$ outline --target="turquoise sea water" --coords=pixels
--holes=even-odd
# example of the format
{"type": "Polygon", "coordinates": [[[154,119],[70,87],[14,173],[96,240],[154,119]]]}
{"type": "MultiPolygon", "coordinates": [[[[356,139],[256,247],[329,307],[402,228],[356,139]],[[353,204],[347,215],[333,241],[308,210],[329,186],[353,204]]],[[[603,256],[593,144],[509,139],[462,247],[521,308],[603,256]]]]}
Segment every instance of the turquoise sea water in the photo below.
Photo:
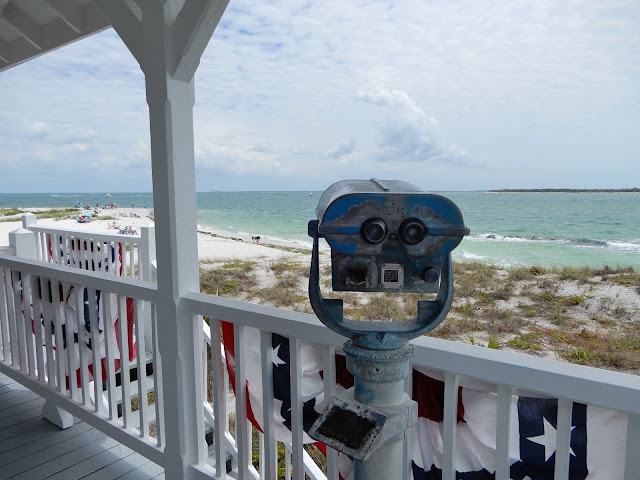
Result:
{"type": "MultiPolygon", "coordinates": [[[[458,205],[471,232],[453,254],[456,260],[476,260],[506,266],[533,265],[550,266],[555,265],[632,266],[640,270],[640,194],[630,193],[498,193],[476,192],[438,192],[454,201],[458,205]]],[[[311,243],[307,233],[307,222],[315,217],[315,208],[322,192],[262,192],[212,192],[198,194],[198,221],[200,229],[223,235],[248,239],[253,235],[260,235],[263,242],[297,246],[310,247],[311,243]]],[[[116,202],[123,206],[152,207],[152,195],[148,193],[114,193],[110,198],[103,194],[8,194],[0,193],[0,207],[70,207],[79,201],[91,205],[116,202]]]]}

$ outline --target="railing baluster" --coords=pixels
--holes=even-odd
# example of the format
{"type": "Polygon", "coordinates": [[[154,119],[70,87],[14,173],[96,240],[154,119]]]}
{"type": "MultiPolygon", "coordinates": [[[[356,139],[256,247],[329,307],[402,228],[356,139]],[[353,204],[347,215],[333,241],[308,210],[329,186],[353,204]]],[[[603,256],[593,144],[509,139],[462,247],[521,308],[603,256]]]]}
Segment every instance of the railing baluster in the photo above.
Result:
{"type": "Polygon", "coordinates": [[[23,274],[23,278],[22,282],[23,288],[23,313],[22,317],[24,323],[26,354],[28,366],[28,371],[30,375],[35,377],[37,368],[34,350],[34,336],[32,335],[33,301],[33,297],[31,285],[31,279],[32,275],[28,274],[23,274]]]}
{"type": "Polygon", "coordinates": [[[89,269],[93,271],[99,272],[100,270],[99,262],[98,245],[97,241],[89,240],[89,249],[91,260],[90,259],[89,269]]]}
{"type": "Polygon", "coordinates": [[[147,418],[148,404],[148,400],[146,384],[147,375],[146,374],[146,360],[144,327],[142,303],[141,299],[134,299],[134,319],[136,331],[137,353],[136,359],[137,361],[137,369],[139,417],[139,422],[140,436],[147,439],[149,435],[147,418]]]}
{"type": "Polygon", "coordinates": [[[84,287],[75,284],[74,288],[76,300],[77,321],[78,343],[79,360],[80,368],[80,373],[82,400],[83,406],[88,404],[90,397],[88,389],[89,388],[88,369],[88,356],[86,339],[88,333],[86,327],[86,321],[89,320],[85,318],[84,287]]]}
{"type": "Polygon", "coordinates": [[[246,370],[244,353],[245,351],[245,327],[234,323],[234,346],[235,368],[236,417],[236,445],[238,449],[238,478],[241,480],[249,480],[249,463],[251,459],[251,452],[246,450],[247,442],[247,403],[246,370]]]}
{"type": "Polygon", "coordinates": [[[442,480],[455,480],[456,476],[455,460],[456,442],[457,413],[458,407],[458,387],[459,379],[457,375],[447,372],[445,376],[444,422],[443,433],[443,467],[442,480]]]}
{"type": "Polygon", "coordinates": [[[291,472],[292,468],[291,467],[291,453],[289,449],[288,449],[285,444],[285,480],[291,480],[292,477],[291,472]]]}
{"type": "Polygon", "coordinates": [[[121,243],[122,247],[122,262],[121,269],[122,267],[122,272],[121,276],[126,278],[128,275],[127,267],[128,267],[127,253],[127,249],[128,243],[124,242],[121,243]]]}
{"type": "Polygon", "coordinates": [[[64,313],[62,306],[64,299],[64,292],[61,292],[61,284],[55,280],[51,280],[51,285],[53,305],[54,321],[55,343],[56,349],[54,353],[57,370],[58,385],[58,391],[62,393],[66,392],[66,371],[64,349],[65,340],[63,335],[62,324],[64,313]]]}
{"type": "Polygon", "coordinates": [[[226,378],[226,371],[221,352],[222,345],[220,329],[221,329],[220,321],[210,318],[211,352],[214,422],[214,444],[216,463],[215,467],[219,477],[226,471],[225,456],[225,433],[228,429],[228,421],[226,404],[228,396],[226,395],[227,389],[225,384],[226,378]]]}
{"type": "Polygon", "coordinates": [[[84,243],[82,239],[78,238],[75,239],[77,247],[78,262],[78,266],[75,268],[78,268],[84,270],[86,269],[85,264],[85,254],[86,252],[84,248],[84,243]]]}
{"type": "MultiPolygon", "coordinates": [[[[202,385],[203,390],[204,402],[208,402],[208,355],[207,342],[203,335],[202,362],[202,373],[203,371],[202,380],[203,384],[202,385]]],[[[203,320],[203,316],[197,316],[197,323],[202,324],[203,320]]]]}
{"type": "Polygon", "coordinates": [[[297,337],[290,337],[290,358],[291,398],[292,451],[293,461],[293,469],[295,478],[299,480],[304,480],[303,446],[302,389],[301,379],[302,365],[302,342],[297,337]]]}
{"type": "Polygon", "coordinates": [[[96,271],[103,273],[105,272],[105,260],[104,255],[105,249],[104,242],[100,240],[94,240],[94,248],[96,252],[96,271]]]}
{"type": "Polygon", "coordinates": [[[91,261],[91,257],[90,242],[88,239],[84,238],[81,241],[82,246],[83,258],[83,268],[86,270],[92,270],[91,261]]]}
{"type": "MultiPolygon", "coordinates": [[[[99,325],[100,321],[98,317],[98,311],[99,305],[97,301],[97,297],[98,291],[93,289],[87,289],[88,296],[89,310],[90,333],[91,339],[91,351],[93,368],[94,398],[94,410],[99,413],[101,409],[102,391],[102,371],[100,351],[99,325]]],[[[104,317],[103,320],[103,329],[104,327],[104,317]]]]}
{"type": "Polygon", "coordinates": [[[75,268],[81,268],[79,264],[79,241],[76,240],[75,237],[67,237],[67,241],[68,241],[71,248],[70,257],[70,264],[75,268]]]}
{"type": "Polygon", "coordinates": [[[497,406],[496,441],[496,480],[510,480],[510,459],[509,444],[511,416],[512,389],[505,385],[498,385],[497,406]]]}
{"type": "Polygon", "coordinates": [[[115,247],[114,267],[112,273],[116,276],[121,276],[120,271],[122,267],[122,263],[121,259],[120,254],[123,249],[123,243],[121,242],[117,242],[116,241],[114,249],[115,247]]]}
{"type": "Polygon", "coordinates": [[[114,360],[112,351],[116,345],[116,341],[114,333],[114,326],[112,322],[113,316],[112,302],[113,298],[113,293],[102,291],[103,313],[103,327],[105,342],[105,355],[106,377],[108,408],[108,416],[110,420],[117,419],[117,410],[115,398],[116,383],[114,367],[114,360]]]}
{"type": "MultiPolygon", "coordinates": [[[[65,331],[67,360],[69,381],[69,396],[72,398],[77,398],[77,364],[75,354],[75,343],[73,323],[74,319],[68,314],[68,310],[64,307],[67,300],[66,298],[62,298],[62,307],[65,314],[65,331]]],[[[61,283],[62,287],[62,292],[68,295],[71,290],[71,286],[66,283],[61,283]]],[[[65,253],[65,260],[67,257],[65,253]]],[[[36,338],[40,338],[37,335],[36,338]]]]}
{"type": "Polygon", "coordinates": [[[11,357],[10,354],[9,331],[7,298],[5,292],[5,283],[8,279],[5,274],[5,269],[0,268],[0,335],[2,335],[2,358],[4,363],[9,363],[11,357]]]}
{"type": "Polygon", "coordinates": [[[55,247],[53,250],[54,263],[57,264],[61,264],[63,263],[63,259],[61,255],[62,246],[63,240],[60,235],[55,235],[55,247]]]}
{"type": "Polygon", "coordinates": [[[129,349],[128,346],[128,323],[127,304],[126,297],[118,295],[117,304],[118,302],[118,325],[120,345],[121,384],[122,396],[122,420],[125,428],[130,427],[131,408],[130,387],[129,349]]]}
{"type": "Polygon", "coordinates": [[[273,359],[272,332],[261,330],[261,353],[262,375],[263,409],[263,429],[265,436],[265,453],[261,458],[263,457],[263,466],[261,465],[260,472],[262,477],[264,471],[264,478],[276,478],[276,466],[273,461],[276,449],[275,440],[274,408],[273,387],[273,359]]]}
{"type": "Polygon", "coordinates": [[[56,373],[53,346],[55,326],[55,314],[52,302],[50,298],[52,299],[51,283],[49,279],[41,277],[41,287],[43,311],[43,326],[46,354],[46,364],[47,382],[50,388],[54,389],[56,386],[56,373]]]}
{"type": "Polygon", "coordinates": [[[35,239],[36,243],[36,256],[38,260],[42,261],[41,253],[42,251],[41,246],[41,242],[40,233],[38,232],[34,232],[35,239]]]}
{"type": "MultiPolygon", "coordinates": [[[[335,350],[334,346],[328,346],[323,349],[323,374],[325,398],[326,401],[335,394],[336,388],[335,350]]],[[[327,447],[326,451],[327,469],[327,480],[338,480],[338,458],[337,451],[331,447],[327,447]]]]}
{"type": "Polygon", "coordinates": [[[14,271],[13,284],[14,306],[14,319],[17,335],[15,343],[18,345],[18,354],[15,358],[19,358],[19,363],[20,369],[24,374],[28,373],[27,355],[26,348],[26,336],[23,310],[25,306],[23,302],[23,277],[22,272],[14,271]]]}
{"type": "Polygon", "coordinates": [[[47,262],[52,262],[52,255],[53,251],[52,247],[53,245],[53,241],[52,234],[46,234],[45,236],[45,240],[43,244],[44,256],[43,258],[45,258],[47,262]],[[51,246],[51,251],[50,249],[51,246]]]}
{"type": "Polygon", "coordinates": [[[35,343],[36,366],[38,381],[45,382],[45,366],[44,355],[42,350],[43,338],[42,319],[43,317],[41,285],[40,278],[36,274],[31,276],[33,307],[33,316],[35,343]]]}
{"type": "Polygon", "coordinates": [[[637,453],[640,452],[640,415],[628,413],[627,429],[625,461],[624,480],[637,480],[640,469],[640,455],[637,453]]]}
{"type": "Polygon", "coordinates": [[[556,441],[555,466],[554,479],[567,479],[569,474],[570,447],[571,435],[572,411],[573,401],[561,398],[558,401],[556,441]]]}
{"type": "Polygon", "coordinates": [[[156,303],[150,304],[151,314],[152,339],[153,345],[153,371],[155,398],[156,420],[156,429],[157,447],[164,447],[164,419],[163,398],[162,371],[161,358],[159,354],[156,309],[156,303]]]}
{"type": "Polygon", "coordinates": [[[130,274],[130,278],[136,278],[134,265],[135,267],[134,256],[135,244],[133,243],[129,243],[129,256],[130,274]]]}
{"type": "Polygon", "coordinates": [[[63,253],[62,258],[62,262],[65,266],[69,264],[70,254],[69,242],[69,238],[67,236],[63,236],[62,247],[62,251],[63,253]]]}
{"type": "Polygon", "coordinates": [[[4,269],[5,277],[5,288],[7,311],[7,319],[9,336],[11,359],[11,364],[16,367],[20,359],[19,358],[17,333],[15,319],[15,308],[14,301],[13,286],[15,271],[8,269],[4,269]]]}

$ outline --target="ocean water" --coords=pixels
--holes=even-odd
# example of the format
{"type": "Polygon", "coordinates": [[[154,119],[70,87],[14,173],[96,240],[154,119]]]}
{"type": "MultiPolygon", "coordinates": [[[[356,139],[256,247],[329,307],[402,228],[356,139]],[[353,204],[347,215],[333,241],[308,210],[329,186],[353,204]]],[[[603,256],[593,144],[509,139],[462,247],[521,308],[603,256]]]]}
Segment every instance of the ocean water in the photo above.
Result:
{"type": "MultiPolygon", "coordinates": [[[[505,266],[556,265],[587,266],[631,266],[640,270],[640,194],[630,193],[498,193],[476,192],[438,192],[454,201],[458,205],[471,232],[454,252],[454,260],[474,260],[505,266]]],[[[311,241],[307,234],[307,222],[315,217],[315,208],[322,192],[223,192],[197,193],[198,224],[201,230],[222,235],[249,239],[254,235],[260,235],[263,242],[310,248],[311,241]]],[[[115,202],[125,207],[130,206],[152,208],[152,195],[148,193],[115,193],[109,198],[105,193],[83,194],[0,194],[0,207],[71,207],[77,202],[91,205],[115,202]]]]}

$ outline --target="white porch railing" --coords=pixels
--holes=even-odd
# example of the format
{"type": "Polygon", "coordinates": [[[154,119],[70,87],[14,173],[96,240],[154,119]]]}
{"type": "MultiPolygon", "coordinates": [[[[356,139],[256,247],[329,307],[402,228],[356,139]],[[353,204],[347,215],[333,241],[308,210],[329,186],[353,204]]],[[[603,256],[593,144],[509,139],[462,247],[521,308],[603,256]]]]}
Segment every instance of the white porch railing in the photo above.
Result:
{"type": "Polygon", "coordinates": [[[138,268],[138,256],[142,260],[141,264],[149,265],[155,255],[151,250],[154,239],[152,235],[129,235],[109,234],[48,227],[36,225],[35,215],[23,215],[23,227],[36,234],[36,247],[37,259],[46,262],[62,265],[66,265],[85,270],[96,271],[122,277],[149,280],[142,269],[138,268]]]}
{"type": "MultiPolygon", "coordinates": [[[[162,362],[177,361],[160,355],[154,313],[157,291],[153,284],[134,279],[113,277],[95,272],[12,257],[0,256],[0,368],[7,374],[162,466],[164,459],[162,388],[162,362]],[[111,349],[105,348],[105,379],[97,368],[92,384],[86,366],[100,364],[98,350],[88,348],[87,342],[78,341],[78,363],[70,348],[60,352],[58,346],[74,342],[68,325],[75,323],[77,332],[82,332],[87,319],[69,309],[68,293],[72,287],[78,292],[87,289],[88,337],[94,346],[100,342],[98,325],[102,314],[105,347],[117,343],[123,368],[129,366],[123,321],[116,328],[104,320],[117,309],[117,319],[124,318],[128,298],[132,298],[138,351],[150,350],[153,356],[152,386],[156,398],[152,406],[141,400],[139,415],[128,411],[134,392],[147,392],[141,379],[128,383],[126,374],[118,387],[111,349]],[[145,323],[140,321],[146,306],[151,315],[152,336],[151,349],[144,338],[145,323]],[[157,424],[158,438],[151,438],[149,426],[157,424]],[[123,419],[117,416],[118,401],[123,405],[123,419]],[[67,374],[80,367],[80,378],[67,374]],[[104,402],[91,401],[104,395],[104,402]]],[[[227,455],[233,456],[237,479],[274,478],[277,466],[274,433],[273,391],[263,390],[262,409],[264,432],[258,469],[252,466],[251,426],[247,420],[248,400],[245,387],[248,368],[260,368],[263,385],[272,385],[273,377],[271,334],[277,334],[289,339],[291,367],[291,442],[287,447],[292,457],[286,456],[285,477],[302,479],[304,470],[312,479],[325,476],[303,450],[302,399],[302,344],[312,344],[322,350],[325,394],[330,396],[335,389],[335,352],[340,353],[344,339],[325,327],[313,316],[191,292],[181,297],[185,308],[198,323],[207,316],[210,327],[203,322],[205,337],[201,358],[212,375],[211,402],[203,398],[204,417],[212,429],[211,464],[205,459],[193,467],[194,478],[225,478],[227,455]],[[221,345],[221,321],[233,323],[235,358],[235,433],[229,430],[228,379],[221,345]],[[246,337],[249,327],[260,331],[260,366],[245,364],[246,337]]],[[[417,347],[412,366],[444,382],[445,404],[442,439],[444,455],[442,459],[443,478],[455,479],[457,390],[459,386],[488,392],[495,397],[497,421],[495,435],[495,466],[497,479],[509,479],[511,429],[509,412],[515,395],[541,396],[558,399],[555,479],[568,479],[573,402],[615,410],[627,416],[624,480],[640,478],[640,377],[423,337],[413,341],[417,347]]],[[[326,478],[338,479],[337,454],[328,450],[326,478]]],[[[83,297],[75,298],[76,312],[84,312],[83,297]]],[[[140,354],[135,361],[143,378],[145,370],[140,354]]],[[[405,458],[409,466],[409,449],[405,447],[405,458]]],[[[407,392],[413,391],[408,380],[407,392]]]]}
{"type": "Polygon", "coordinates": [[[99,273],[68,268],[57,265],[45,265],[38,261],[3,256],[0,260],[0,323],[2,371],[71,414],[82,419],[155,462],[163,464],[163,437],[162,392],[157,386],[162,373],[157,352],[155,326],[152,335],[155,344],[146,345],[141,312],[146,303],[154,320],[157,289],[154,285],[125,278],[111,278],[99,273]],[[151,349],[153,357],[153,373],[148,379],[143,355],[129,355],[130,344],[139,352],[151,349]],[[131,381],[128,373],[132,366],[131,361],[137,368],[137,380],[131,381]],[[155,393],[152,405],[147,400],[148,383],[155,393]],[[131,400],[138,397],[138,412],[131,411],[131,400]],[[156,424],[157,438],[150,437],[150,427],[156,424]]]}

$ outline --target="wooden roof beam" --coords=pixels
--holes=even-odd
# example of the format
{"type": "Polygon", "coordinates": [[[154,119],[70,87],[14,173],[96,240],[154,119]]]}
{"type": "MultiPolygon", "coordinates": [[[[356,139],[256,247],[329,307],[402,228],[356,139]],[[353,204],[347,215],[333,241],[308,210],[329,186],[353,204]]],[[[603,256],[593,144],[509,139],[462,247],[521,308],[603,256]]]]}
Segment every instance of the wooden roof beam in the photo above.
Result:
{"type": "Polygon", "coordinates": [[[94,0],[95,3],[109,21],[136,60],[144,72],[144,64],[143,47],[141,35],[142,27],[141,11],[136,3],[128,0],[94,0]]]}
{"type": "Polygon", "coordinates": [[[77,34],[81,33],[83,27],[82,10],[78,8],[73,8],[67,0],[42,0],[51,10],[55,12],[62,21],[77,34]]]}
{"type": "Polygon", "coordinates": [[[12,61],[11,50],[11,46],[8,44],[0,40],[0,68],[1,68],[7,64],[10,64],[12,61]]]}
{"type": "Polygon", "coordinates": [[[29,42],[21,36],[9,43],[0,41],[0,56],[5,60],[0,62],[0,72],[34,58],[47,52],[73,42],[79,39],[109,28],[110,24],[98,8],[91,2],[79,11],[82,22],[82,30],[78,33],[69,27],[66,21],[59,18],[41,28],[41,38],[40,43],[41,49],[37,49],[29,42]]]}
{"type": "Polygon", "coordinates": [[[176,56],[175,64],[173,75],[177,80],[188,81],[194,76],[203,53],[230,0],[187,0],[172,26],[172,33],[176,56]]]}
{"type": "Polygon", "coordinates": [[[3,16],[4,20],[21,36],[34,47],[38,50],[42,50],[42,31],[41,26],[37,24],[30,18],[20,10],[16,8],[13,4],[9,3],[4,7],[3,16]]]}

